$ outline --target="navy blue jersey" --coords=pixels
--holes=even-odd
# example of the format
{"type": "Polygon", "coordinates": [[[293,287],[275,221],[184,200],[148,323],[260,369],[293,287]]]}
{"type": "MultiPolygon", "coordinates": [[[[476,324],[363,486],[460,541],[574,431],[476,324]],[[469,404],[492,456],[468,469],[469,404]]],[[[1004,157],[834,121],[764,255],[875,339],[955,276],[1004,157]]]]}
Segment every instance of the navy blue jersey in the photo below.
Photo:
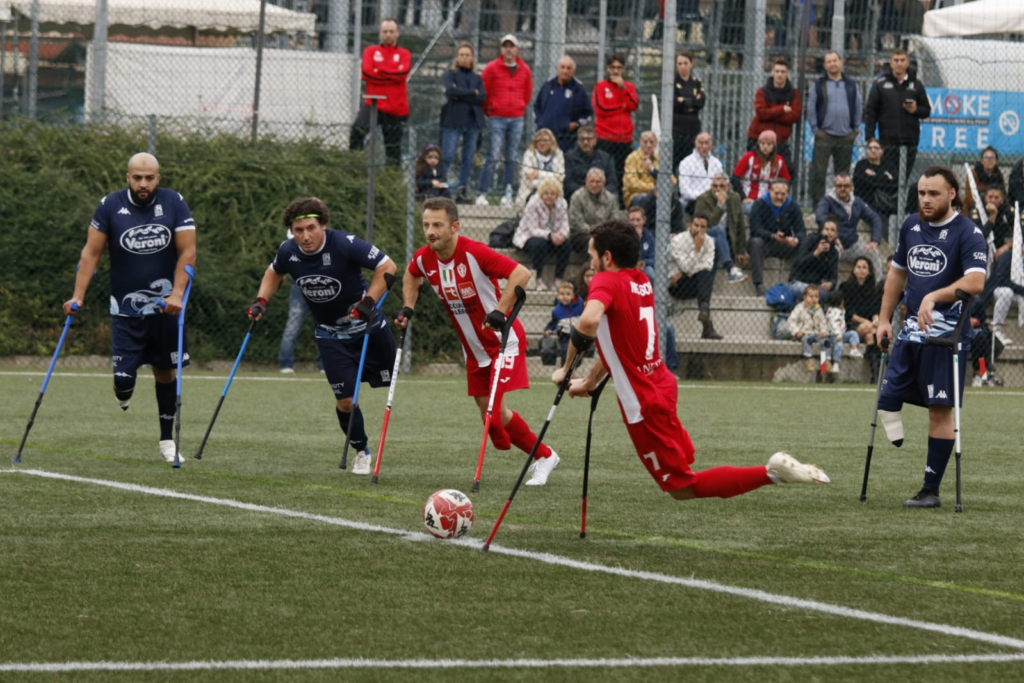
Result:
{"type": "MultiPolygon", "coordinates": [[[[365,322],[349,318],[349,308],[365,296],[367,285],[361,269],[374,270],[390,258],[375,246],[348,233],[327,229],[323,246],[316,253],[306,254],[294,239],[288,239],[281,244],[270,267],[279,275],[291,275],[295,284],[299,286],[319,328],[341,339],[365,330],[365,322]]],[[[375,314],[375,319],[381,315],[378,310],[375,314]]]]}
{"type": "Polygon", "coordinates": [[[109,194],[101,200],[90,226],[106,235],[111,262],[111,290],[110,315],[137,317],[161,313],[155,303],[171,294],[178,257],[174,242],[174,234],[179,231],[196,229],[188,206],[181,194],[169,189],[157,188],[152,201],[145,207],[133,203],[128,188],[109,194]]]}
{"type": "MultiPolygon", "coordinates": [[[[987,246],[983,232],[968,218],[957,212],[951,220],[937,224],[930,224],[915,214],[908,217],[901,228],[896,251],[891,264],[908,275],[905,293],[907,314],[899,337],[913,341],[922,341],[917,319],[919,306],[925,295],[950,285],[968,273],[977,272],[985,274],[987,261],[987,246]]],[[[952,332],[962,305],[958,301],[951,303],[937,303],[934,309],[935,326],[930,334],[935,337],[952,332]]]]}

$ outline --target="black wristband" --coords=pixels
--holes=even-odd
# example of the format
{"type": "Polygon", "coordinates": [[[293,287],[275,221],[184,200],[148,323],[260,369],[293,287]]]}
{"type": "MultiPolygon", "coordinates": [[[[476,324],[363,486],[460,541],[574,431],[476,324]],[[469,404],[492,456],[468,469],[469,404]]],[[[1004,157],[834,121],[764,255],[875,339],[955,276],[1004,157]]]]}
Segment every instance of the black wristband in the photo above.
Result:
{"type": "Polygon", "coordinates": [[[583,335],[575,326],[571,328],[570,337],[570,341],[577,350],[578,354],[586,353],[593,346],[595,337],[583,335]]]}
{"type": "Polygon", "coordinates": [[[405,320],[409,320],[413,317],[414,313],[414,309],[407,306],[402,308],[398,316],[405,319],[405,320]]]}

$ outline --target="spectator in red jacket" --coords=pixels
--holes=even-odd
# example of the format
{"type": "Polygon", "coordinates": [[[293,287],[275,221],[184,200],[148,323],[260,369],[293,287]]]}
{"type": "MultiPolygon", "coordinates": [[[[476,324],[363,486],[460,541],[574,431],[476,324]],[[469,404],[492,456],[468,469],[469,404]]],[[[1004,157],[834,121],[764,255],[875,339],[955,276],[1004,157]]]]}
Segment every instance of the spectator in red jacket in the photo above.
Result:
{"type": "Polygon", "coordinates": [[[615,164],[617,178],[624,179],[625,158],[633,151],[633,138],[634,128],[631,113],[638,108],[638,98],[634,85],[623,80],[625,58],[622,54],[616,53],[606,57],[606,69],[609,77],[595,85],[592,97],[595,114],[595,125],[597,137],[597,148],[606,152],[611,156],[615,164]]]}
{"type": "Polygon", "coordinates": [[[790,83],[788,64],[784,58],[777,58],[774,63],[771,76],[763,87],[757,90],[755,100],[755,115],[748,128],[748,151],[755,150],[760,134],[766,130],[774,132],[777,138],[777,151],[785,160],[791,176],[795,178],[797,174],[796,160],[791,153],[789,142],[794,126],[799,120],[801,109],[801,93],[790,83]]]}
{"type": "MultiPolygon", "coordinates": [[[[401,164],[401,140],[404,126],[409,114],[406,80],[412,66],[410,51],[397,46],[399,31],[397,21],[391,18],[380,21],[380,44],[368,46],[363,53],[362,64],[362,79],[365,83],[365,95],[384,95],[387,99],[377,100],[378,123],[382,131],[387,159],[389,163],[397,165],[401,164]]],[[[361,105],[350,135],[350,150],[362,149],[370,128],[370,100],[366,99],[361,105]]]]}
{"type": "Polygon", "coordinates": [[[502,205],[513,206],[512,188],[518,163],[518,151],[524,124],[524,114],[532,98],[532,72],[522,59],[518,57],[519,41],[513,34],[506,34],[501,41],[501,54],[484,68],[482,75],[486,97],[484,104],[484,112],[489,118],[490,143],[486,160],[481,175],[477,204],[487,205],[486,194],[490,189],[495,169],[500,156],[504,156],[503,180],[504,194],[502,205]]]}

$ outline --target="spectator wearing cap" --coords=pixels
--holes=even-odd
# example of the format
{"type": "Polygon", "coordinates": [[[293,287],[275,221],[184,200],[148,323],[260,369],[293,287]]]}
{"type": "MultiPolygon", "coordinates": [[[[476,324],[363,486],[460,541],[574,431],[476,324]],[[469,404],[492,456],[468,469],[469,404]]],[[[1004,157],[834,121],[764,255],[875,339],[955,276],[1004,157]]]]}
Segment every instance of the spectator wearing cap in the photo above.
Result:
{"type": "MultiPolygon", "coordinates": [[[[391,18],[381,21],[379,30],[380,44],[368,46],[363,52],[362,63],[362,79],[365,84],[365,95],[385,96],[386,99],[377,100],[378,122],[382,132],[386,156],[389,163],[397,165],[401,164],[401,140],[404,126],[409,114],[406,80],[411,69],[411,55],[409,51],[397,46],[399,31],[397,22],[391,18]]],[[[371,100],[365,100],[361,105],[350,134],[350,150],[362,149],[370,130],[370,112],[371,100]]]]}
{"type": "Polygon", "coordinates": [[[483,69],[482,78],[486,94],[483,111],[489,118],[490,139],[488,153],[481,175],[477,204],[487,205],[486,195],[490,189],[499,157],[504,156],[503,182],[504,192],[503,204],[512,206],[512,190],[518,163],[518,150],[523,130],[525,111],[532,97],[532,73],[524,61],[518,56],[520,41],[512,34],[506,34],[501,40],[500,55],[483,69]]]}
{"type": "Polygon", "coordinates": [[[862,105],[860,91],[855,82],[843,74],[843,58],[835,51],[829,51],[824,58],[825,75],[814,82],[810,89],[807,111],[807,119],[814,135],[814,143],[809,182],[811,199],[816,202],[824,195],[829,159],[833,162],[834,173],[849,172],[851,164],[853,144],[859,131],[862,105]]]}
{"type": "Polygon", "coordinates": [[[624,175],[625,159],[632,151],[634,129],[632,114],[638,107],[639,101],[634,85],[624,80],[625,56],[616,52],[606,58],[606,69],[608,77],[596,85],[592,96],[596,120],[597,148],[608,153],[615,163],[616,177],[621,179],[624,175]]]}
{"type": "Polygon", "coordinates": [[[790,175],[786,162],[778,153],[776,147],[777,136],[773,131],[767,130],[760,133],[755,149],[744,154],[737,163],[732,173],[731,182],[733,187],[741,196],[745,213],[750,213],[753,203],[768,191],[768,183],[776,179],[790,180],[790,175]]]}
{"type": "Polygon", "coordinates": [[[794,124],[798,122],[801,112],[801,100],[800,93],[789,80],[789,66],[784,58],[776,58],[771,73],[765,85],[757,90],[754,104],[755,114],[748,128],[748,150],[756,149],[762,133],[766,131],[774,132],[776,139],[777,153],[782,156],[792,177],[796,177],[796,160],[792,157],[789,147],[789,140],[793,132],[794,124]]]}
{"type": "Polygon", "coordinates": [[[594,121],[594,112],[587,89],[575,76],[576,64],[572,57],[564,56],[557,63],[557,76],[542,85],[534,102],[535,123],[538,130],[547,128],[555,134],[559,148],[566,153],[576,146],[577,129],[594,121]]]}
{"type": "Polygon", "coordinates": [[[461,137],[462,149],[458,188],[454,198],[458,201],[468,202],[467,190],[479,133],[483,129],[485,121],[482,106],[485,100],[485,90],[482,79],[474,70],[474,54],[472,45],[466,41],[458,45],[456,56],[451,68],[444,73],[444,87],[447,100],[441,113],[442,154],[443,162],[442,175],[446,178],[461,137]]]}
{"type": "Polygon", "coordinates": [[[701,81],[692,75],[693,55],[689,52],[682,52],[676,55],[676,73],[674,78],[673,127],[673,169],[678,168],[681,161],[693,151],[696,137],[701,131],[700,112],[706,104],[706,95],[701,81]]]}

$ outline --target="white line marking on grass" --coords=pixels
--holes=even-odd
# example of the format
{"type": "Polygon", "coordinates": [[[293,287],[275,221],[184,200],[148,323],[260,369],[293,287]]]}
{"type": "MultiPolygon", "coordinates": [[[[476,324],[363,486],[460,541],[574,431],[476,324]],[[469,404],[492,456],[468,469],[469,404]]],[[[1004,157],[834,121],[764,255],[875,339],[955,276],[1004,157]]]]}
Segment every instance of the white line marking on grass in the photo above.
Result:
{"type": "Polygon", "coordinates": [[[90,671],[174,671],[253,670],[344,669],[445,669],[478,668],[501,669],[593,668],[690,667],[802,667],[811,666],[972,664],[977,663],[1010,663],[1024,661],[1024,654],[979,654],[975,655],[868,656],[862,657],[763,657],[707,658],[664,657],[656,658],[617,658],[513,659],[495,660],[417,659],[397,660],[375,659],[250,660],[163,662],[117,662],[111,661],[44,663],[0,663],[0,672],[52,673],[90,671]]]}
{"type": "MultiPolygon", "coordinates": [[[[489,552],[573,569],[680,586],[750,599],[761,602],[823,613],[839,617],[909,628],[1024,650],[1024,640],[950,625],[916,620],[741,587],[722,584],[710,581],[602,565],[547,553],[541,553],[492,545],[489,552]]],[[[250,511],[320,522],[355,530],[382,533],[414,540],[424,540],[427,534],[359,522],[341,518],[204,496],[108,480],[95,479],[25,468],[18,473],[47,478],[96,485],[116,489],[168,498],[193,501],[250,511]]],[[[479,551],[482,545],[479,541],[466,539],[447,543],[479,551]]]]}

